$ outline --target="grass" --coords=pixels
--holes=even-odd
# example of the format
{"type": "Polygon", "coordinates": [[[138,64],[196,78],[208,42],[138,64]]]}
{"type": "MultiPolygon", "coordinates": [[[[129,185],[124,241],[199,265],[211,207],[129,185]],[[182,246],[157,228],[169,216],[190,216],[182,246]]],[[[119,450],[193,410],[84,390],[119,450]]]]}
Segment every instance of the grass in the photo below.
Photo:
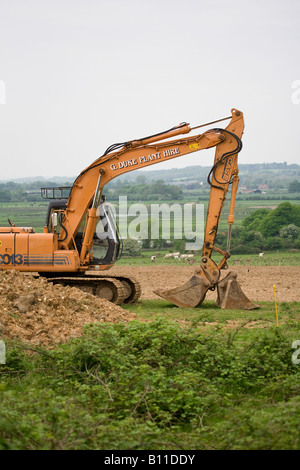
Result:
{"type": "MultiPolygon", "coordinates": [[[[48,202],[41,199],[41,202],[0,202],[0,226],[7,226],[7,221],[8,217],[18,226],[33,226],[37,232],[42,232],[43,230],[48,202]]],[[[243,219],[248,216],[252,212],[258,208],[273,208],[285,201],[276,198],[274,194],[274,199],[246,200],[237,199],[235,207],[235,226],[241,225],[243,219]]],[[[219,226],[219,230],[227,230],[227,219],[229,208],[229,200],[226,200],[219,226]]],[[[197,202],[196,198],[191,197],[182,201],[175,202],[181,204],[193,202],[201,203],[203,202],[197,202]]],[[[147,201],[145,204],[150,216],[150,208],[151,204],[158,204],[158,201],[147,201]]],[[[203,200],[205,218],[207,212],[208,200],[203,200]]],[[[159,205],[164,203],[171,205],[172,201],[159,201],[159,205]]],[[[300,200],[293,200],[292,204],[300,204],[300,200]]],[[[171,219],[171,231],[174,226],[174,220],[171,219]]],[[[129,200],[128,205],[132,204],[129,200]]]]}
{"type": "Polygon", "coordinates": [[[27,203],[0,203],[0,226],[8,227],[8,217],[14,222],[16,226],[29,226],[34,228],[37,232],[42,233],[46,217],[47,203],[42,201],[38,203],[34,202],[30,203],[26,202],[27,203]]]}
{"type": "MultiPolygon", "coordinates": [[[[265,253],[264,258],[260,259],[258,254],[244,255],[232,255],[227,264],[231,267],[235,265],[250,266],[300,266],[300,251],[296,252],[287,252],[271,252],[265,253]]],[[[154,264],[151,260],[151,256],[156,255],[155,265],[164,266],[185,266],[187,265],[186,261],[180,261],[172,258],[170,259],[164,260],[164,255],[170,252],[166,250],[159,251],[155,250],[143,251],[139,257],[134,258],[125,256],[118,260],[117,265],[122,266],[149,266],[154,264]]],[[[195,265],[200,264],[201,260],[201,256],[200,252],[196,252],[195,257],[195,265]]],[[[221,258],[219,254],[213,255],[213,259],[218,263],[221,258]]]]}
{"type": "MultiPolygon", "coordinates": [[[[159,316],[169,320],[184,324],[199,324],[203,328],[217,325],[223,328],[235,328],[239,326],[248,324],[252,328],[271,327],[276,325],[276,320],[275,307],[273,302],[258,302],[260,309],[250,310],[222,310],[214,305],[214,301],[205,301],[199,308],[180,308],[173,305],[169,301],[158,299],[152,300],[141,300],[134,304],[126,304],[122,305],[123,308],[138,315],[143,320],[153,320],[159,316]]],[[[292,320],[300,321],[300,302],[294,302],[286,303],[278,303],[278,313],[280,326],[292,320]]]]}

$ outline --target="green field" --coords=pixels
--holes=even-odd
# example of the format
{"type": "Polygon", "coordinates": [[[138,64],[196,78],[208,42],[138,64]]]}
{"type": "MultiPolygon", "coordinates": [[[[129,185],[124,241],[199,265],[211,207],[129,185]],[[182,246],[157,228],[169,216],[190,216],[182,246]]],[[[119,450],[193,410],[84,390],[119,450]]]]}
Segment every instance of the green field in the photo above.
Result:
{"type": "Polygon", "coordinates": [[[37,232],[42,232],[45,224],[46,215],[47,207],[48,203],[42,201],[38,203],[34,202],[30,203],[29,202],[23,203],[0,203],[0,225],[5,227],[9,226],[8,221],[9,217],[15,224],[17,226],[33,227],[37,232]]]}
{"type": "MultiPolygon", "coordinates": [[[[7,218],[9,218],[14,222],[16,226],[27,226],[34,227],[37,232],[42,232],[45,223],[47,207],[47,201],[40,200],[42,202],[24,202],[16,203],[14,202],[0,203],[0,226],[8,226],[7,218]]],[[[235,208],[235,225],[237,226],[241,225],[242,220],[258,208],[263,208],[272,209],[284,201],[277,199],[272,200],[267,199],[263,200],[237,200],[235,208]]],[[[226,200],[219,226],[219,230],[226,230],[228,226],[227,219],[229,208],[229,201],[226,200]]],[[[158,201],[150,201],[145,204],[150,215],[151,204],[158,204],[158,201]]],[[[204,216],[206,217],[208,202],[207,200],[203,201],[204,207],[204,216]]],[[[180,203],[186,203],[193,202],[193,199],[186,199],[180,203]]],[[[173,204],[169,201],[159,201],[159,204],[173,204]]],[[[171,230],[174,226],[174,217],[171,217],[171,230]]],[[[300,204],[300,200],[292,200],[292,204],[300,204]]],[[[129,206],[133,203],[129,202],[129,206]]]]}
{"type": "MultiPolygon", "coordinates": [[[[215,328],[215,322],[220,327],[225,329],[237,324],[243,327],[243,334],[247,336],[253,334],[244,327],[251,323],[253,328],[270,328],[277,325],[277,320],[274,302],[258,302],[259,309],[250,311],[230,310],[221,310],[215,306],[214,302],[210,301],[206,301],[198,308],[180,308],[173,305],[168,301],[159,299],[153,300],[144,300],[134,304],[123,304],[123,308],[135,313],[143,319],[148,320],[154,320],[159,316],[171,321],[173,320],[183,324],[194,323],[203,327],[207,328],[211,327],[215,328]]],[[[300,302],[284,302],[279,304],[278,309],[278,321],[281,326],[289,324],[290,320],[300,321],[300,302]]]]}
{"type": "MultiPolygon", "coordinates": [[[[300,266],[300,252],[271,252],[265,253],[264,258],[261,260],[257,254],[243,255],[233,255],[229,258],[228,263],[231,266],[237,265],[246,266],[300,266]]],[[[155,255],[156,257],[155,265],[170,266],[186,266],[187,262],[171,259],[164,260],[164,255],[170,252],[165,250],[160,251],[154,250],[150,250],[148,251],[142,251],[141,256],[135,257],[121,257],[121,259],[117,261],[117,266],[148,266],[152,265],[151,256],[155,255]]],[[[195,255],[195,261],[194,265],[199,265],[201,261],[201,253],[199,250],[195,255]]],[[[221,255],[216,254],[212,256],[212,257],[217,264],[221,259],[221,255]]]]}

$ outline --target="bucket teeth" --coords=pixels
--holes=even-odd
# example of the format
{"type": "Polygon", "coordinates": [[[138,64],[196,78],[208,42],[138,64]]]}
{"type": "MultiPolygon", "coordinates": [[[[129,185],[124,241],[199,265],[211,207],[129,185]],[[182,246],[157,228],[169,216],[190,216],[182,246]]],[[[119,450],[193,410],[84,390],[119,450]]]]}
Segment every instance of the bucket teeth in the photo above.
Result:
{"type": "Polygon", "coordinates": [[[155,290],[154,293],[167,300],[179,307],[188,307],[192,308],[202,303],[205,297],[207,291],[211,285],[209,281],[205,278],[195,275],[191,279],[181,286],[171,289],[166,290],[162,289],[155,290]]]}
{"type": "Polygon", "coordinates": [[[231,272],[219,282],[218,281],[217,288],[218,296],[217,300],[216,305],[224,309],[240,309],[249,310],[259,308],[259,305],[256,304],[249,300],[242,290],[237,280],[237,275],[235,272],[231,272]]]}

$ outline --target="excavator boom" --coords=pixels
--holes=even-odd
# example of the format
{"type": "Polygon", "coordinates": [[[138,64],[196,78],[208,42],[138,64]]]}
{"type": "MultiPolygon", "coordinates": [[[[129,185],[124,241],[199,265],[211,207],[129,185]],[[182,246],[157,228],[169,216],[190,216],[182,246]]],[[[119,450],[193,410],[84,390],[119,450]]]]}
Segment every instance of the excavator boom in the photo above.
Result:
{"type": "MultiPolygon", "coordinates": [[[[112,267],[116,261],[119,243],[117,234],[109,219],[105,230],[110,231],[107,255],[97,261],[94,256],[95,230],[100,217],[102,221],[105,214],[103,194],[104,187],[113,179],[128,172],[143,168],[209,148],[216,148],[214,162],[208,178],[211,187],[201,264],[191,279],[183,286],[167,291],[160,289],[156,291],[158,295],[169,300],[179,306],[189,306],[194,307],[202,303],[208,289],[216,289],[220,280],[220,269],[227,269],[227,261],[229,257],[231,229],[234,219],[234,206],[238,183],[238,171],[237,158],[242,146],[241,140],[244,128],[243,112],[232,109],[229,123],[225,129],[213,128],[200,134],[188,136],[193,130],[203,126],[191,128],[189,124],[183,123],[164,132],[143,138],[116,144],[109,147],[103,155],[82,171],[73,184],[68,199],[60,198],[49,204],[45,229],[43,234],[36,234],[32,228],[14,227],[0,229],[0,269],[16,269],[22,271],[37,271],[53,282],[57,282],[91,288],[93,292],[118,303],[137,300],[140,294],[139,283],[126,277],[114,278],[109,276],[93,277],[91,272],[103,271],[112,267]],[[229,227],[226,253],[215,246],[215,242],[220,218],[228,190],[232,185],[230,210],[228,220],[229,227]],[[217,266],[211,257],[213,250],[224,255],[221,261],[217,266]]],[[[222,298],[229,295],[224,281],[219,290],[219,306],[230,304],[222,298]]],[[[233,285],[236,279],[230,279],[229,285],[233,285]]],[[[252,304],[249,300],[247,309],[252,304]]]]}

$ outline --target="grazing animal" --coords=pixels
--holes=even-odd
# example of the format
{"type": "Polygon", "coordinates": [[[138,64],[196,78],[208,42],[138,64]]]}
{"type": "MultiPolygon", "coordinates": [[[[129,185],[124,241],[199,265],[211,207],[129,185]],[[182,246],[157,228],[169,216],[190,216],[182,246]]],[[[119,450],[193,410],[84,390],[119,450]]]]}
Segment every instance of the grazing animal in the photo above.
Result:
{"type": "Polygon", "coordinates": [[[194,257],[194,255],[190,254],[184,254],[180,256],[180,259],[185,259],[185,260],[189,259],[193,259],[194,257]]]}
{"type": "Polygon", "coordinates": [[[151,261],[154,262],[156,261],[156,256],[151,256],[151,261]]]}
{"type": "Polygon", "coordinates": [[[262,258],[264,257],[264,253],[263,252],[259,254],[259,258],[263,259],[262,258]]]}
{"type": "Polygon", "coordinates": [[[176,253],[170,253],[165,255],[164,258],[165,259],[175,258],[177,259],[180,255],[180,253],[178,252],[176,253]]]}

